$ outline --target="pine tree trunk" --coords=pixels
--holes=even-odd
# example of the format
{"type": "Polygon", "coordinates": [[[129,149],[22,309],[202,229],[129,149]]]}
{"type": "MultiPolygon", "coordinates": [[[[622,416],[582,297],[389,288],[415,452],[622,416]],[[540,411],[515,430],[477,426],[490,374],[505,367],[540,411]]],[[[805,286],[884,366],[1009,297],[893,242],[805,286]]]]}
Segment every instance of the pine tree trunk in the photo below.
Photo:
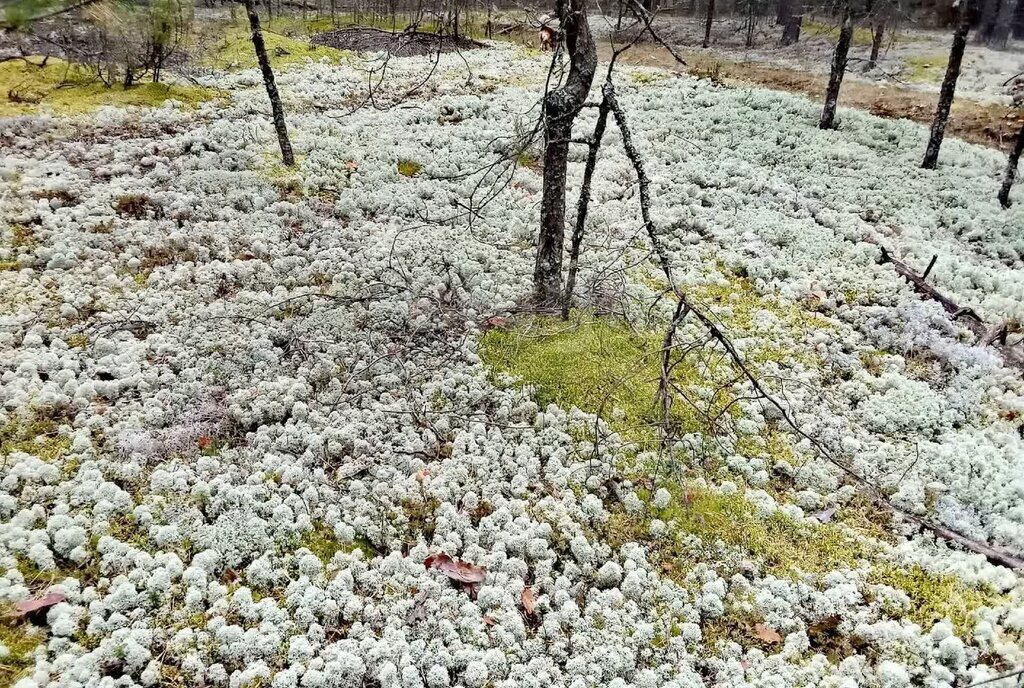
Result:
{"type": "Polygon", "coordinates": [[[820,129],[829,129],[833,128],[840,89],[845,73],[848,60],[848,54],[854,30],[853,16],[848,5],[844,9],[842,23],[838,40],[834,51],[829,82],[824,106],[819,125],[820,129]]]}
{"type": "Polygon", "coordinates": [[[786,26],[790,18],[793,14],[793,0],[778,0],[776,8],[776,25],[786,26]]]}
{"type": "Polygon", "coordinates": [[[708,3],[704,35],[702,46],[705,49],[709,47],[712,27],[715,11],[716,0],[709,0],[708,3]]]}
{"type": "Polygon", "coordinates": [[[867,71],[874,69],[877,65],[881,47],[884,38],[885,28],[885,19],[878,19],[873,27],[871,51],[867,65],[867,71]]]}
{"type": "Polygon", "coordinates": [[[557,306],[561,295],[561,278],[565,224],[565,204],[567,159],[573,123],[588,96],[597,67],[596,48],[591,36],[587,19],[585,0],[559,0],[558,8],[564,35],[564,43],[570,59],[570,69],[565,84],[547,95],[543,107],[545,146],[540,228],[533,281],[535,299],[540,305],[557,306]]]}
{"type": "Polygon", "coordinates": [[[959,22],[955,33],[945,76],[940,91],[940,96],[929,139],[922,167],[926,169],[935,169],[955,93],[970,26],[969,2],[962,0],[959,22]]]}
{"type": "Polygon", "coordinates": [[[275,78],[268,57],[257,11],[254,0],[243,0],[245,5],[251,30],[251,38],[262,74],[268,97],[271,103],[274,126],[277,134],[283,162],[287,166],[292,168],[295,164],[294,156],[288,133],[281,101],[276,85],[275,78]]]}
{"type": "Polygon", "coordinates": [[[782,45],[787,46],[797,43],[799,39],[802,25],[802,15],[789,15],[787,22],[784,26],[782,40],[782,45]]]}
{"type": "Polygon", "coordinates": [[[1009,197],[1010,191],[1015,180],[1017,172],[1019,160],[1024,150],[1024,125],[1022,125],[1017,136],[1014,147],[1009,154],[1002,184],[998,196],[999,200],[1003,208],[1009,208],[1011,204],[1009,197]]]}

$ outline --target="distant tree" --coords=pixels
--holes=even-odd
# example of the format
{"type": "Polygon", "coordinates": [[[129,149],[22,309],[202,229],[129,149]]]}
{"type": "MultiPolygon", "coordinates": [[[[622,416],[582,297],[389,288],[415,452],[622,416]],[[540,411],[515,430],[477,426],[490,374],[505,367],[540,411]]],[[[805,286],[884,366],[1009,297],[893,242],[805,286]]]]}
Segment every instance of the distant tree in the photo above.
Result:
{"type": "Polygon", "coordinates": [[[939,99],[922,165],[926,169],[932,169],[936,167],[939,153],[955,93],[955,89],[960,72],[970,26],[970,9],[968,0],[960,0],[960,15],[954,35],[945,77],[941,86],[939,99]]]}
{"type": "Polygon", "coordinates": [[[1018,8],[1022,4],[1020,0],[1001,0],[995,23],[988,41],[988,45],[993,48],[1001,50],[1007,50],[1015,16],[1018,12],[1018,8]]]}
{"type": "Polygon", "coordinates": [[[277,89],[274,74],[267,53],[255,0],[242,0],[247,12],[251,33],[251,38],[263,78],[266,91],[271,104],[273,121],[281,151],[283,163],[289,167],[294,167],[295,163],[294,155],[288,133],[282,103],[277,89]]]}
{"type": "Polygon", "coordinates": [[[781,41],[782,45],[787,46],[796,43],[799,39],[802,22],[802,5],[797,12],[797,4],[796,0],[779,0],[777,7],[776,23],[783,27],[783,31],[781,41]]]}
{"type": "Polygon", "coordinates": [[[704,35],[702,45],[703,48],[708,48],[710,44],[710,37],[715,14],[716,0],[708,0],[704,31],[704,35]]]}
{"type": "Polygon", "coordinates": [[[819,129],[830,129],[834,127],[834,123],[838,99],[848,60],[849,49],[851,44],[855,26],[853,12],[849,2],[853,0],[849,0],[844,4],[839,36],[833,54],[829,83],[827,88],[824,106],[819,123],[819,129]]]}
{"type": "Polygon", "coordinates": [[[573,124],[589,93],[597,67],[596,48],[589,29],[586,0],[556,0],[556,11],[562,31],[562,42],[570,60],[570,68],[564,84],[546,94],[543,102],[544,148],[543,176],[540,227],[533,280],[535,299],[539,304],[553,306],[558,304],[561,294],[561,280],[565,224],[565,203],[568,154],[573,124]]]}

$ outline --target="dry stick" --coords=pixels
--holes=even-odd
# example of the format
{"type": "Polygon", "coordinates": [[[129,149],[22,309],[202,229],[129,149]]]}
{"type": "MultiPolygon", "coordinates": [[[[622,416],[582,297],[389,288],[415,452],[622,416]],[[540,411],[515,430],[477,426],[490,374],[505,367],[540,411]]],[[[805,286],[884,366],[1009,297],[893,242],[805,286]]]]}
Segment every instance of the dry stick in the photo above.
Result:
{"type": "Polygon", "coordinates": [[[588,213],[591,194],[591,186],[601,142],[605,131],[609,112],[609,106],[606,99],[602,99],[598,109],[598,115],[592,139],[589,143],[589,147],[580,194],[577,206],[577,214],[571,241],[570,256],[561,314],[563,320],[567,320],[576,283],[580,250],[585,231],[585,225],[588,213]]]}
{"type": "Polygon", "coordinates": [[[985,556],[992,563],[1014,569],[1024,569],[1024,561],[1005,550],[974,540],[954,531],[911,514],[892,504],[881,490],[833,454],[818,440],[801,429],[788,412],[766,389],[746,365],[731,341],[707,315],[693,305],[675,283],[672,273],[670,261],[650,215],[650,182],[641,157],[633,142],[624,111],[615,96],[613,84],[608,80],[603,87],[621,134],[625,151],[637,174],[642,218],[661,268],[678,300],[684,304],[685,309],[696,317],[715,340],[719,342],[756,392],[777,410],[790,428],[799,436],[809,441],[823,458],[866,489],[875,503],[944,539],[957,543],[969,550],[985,556]]]}
{"type": "Polygon", "coordinates": [[[684,300],[679,299],[677,303],[673,317],[666,331],[662,344],[660,378],[657,399],[661,411],[663,427],[662,444],[662,451],[667,449],[669,441],[670,415],[673,396],[671,392],[672,383],[670,378],[671,370],[670,360],[674,336],[678,327],[689,313],[689,307],[684,300]]]}
{"type": "MultiPolygon", "coordinates": [[[[918,293],[938,302],[953,319],[963,321],[972,331],[978,339],[978,345],[994,345],[1002,355],[1006,364],[1024,371],[1024,351],[1005,345],[1008,328],[1005,324],[990,328],[974,310],[968,307],[961,307],[925,281],[924,277],[918,275],[906,264],[892,256],[886,248],[879,245],[881,253],[880,262],[892,264],[898,275],[907,280],[918,293]]],[[[934,258],[928,268],[934,263],[934,258]]]]}

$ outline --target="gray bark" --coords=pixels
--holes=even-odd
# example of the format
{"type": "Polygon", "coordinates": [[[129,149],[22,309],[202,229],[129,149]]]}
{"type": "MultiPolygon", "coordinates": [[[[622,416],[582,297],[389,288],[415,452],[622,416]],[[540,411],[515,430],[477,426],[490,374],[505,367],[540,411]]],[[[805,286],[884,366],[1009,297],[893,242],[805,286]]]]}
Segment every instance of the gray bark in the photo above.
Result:
{"type": "Polygon", "coordinates": [[[969,2],[962,0],[961,5],[959,22],[954,37],[946,72],[940,91],[940,96],[936,112],[931,129],[930,136],[922,166],[926,169],[935,169],[955,93],[970,26],[969,2]]]}
{"type": "Polygon", "coordinates": [[[821,129],[833,129],[840,88],[847,68],[849,50],[854,30],[853,16],[848,4],[844,9],[842,23],[838,40],[834,51],[829,82],[826,94],[825,102],[819,125],[821,129]]]}
{"type": "Polygon", "coordinates": [[[543,108],[545,147],[541,221],[534,273],[534,297],[539,304],[553,306],[558,304],[561,294],[561,277],[565,224],[565,203],[567,160],[573,122],[581,109],[590,90],[597,67],[596,49],[588,25],[585,0],[558,0],[557,8],[564,34],[563,40],[570,59],[570,69],[564,85],[548,94],[544,99],[543,108]]]}
{"type": "Polygon", "coordinates": [[[1017,136],[1014,147],[1009,154],[1002,184],[998,196],[998,198],[1003,208],[1009,208],[1011,204],[1009,197],[1010,191],[1016,178],[1019,160],[1024,150],[1024,125],[1022,125],[1017,136]]]}
{"type": "Polygon", "coordinates": [[[606,129],[610,105],[606,96],[600,103],[593,136],[591,140],[577,207],[577,215],[570,248],[570,257],[564,296],[562,304],[562,318],[567,319],[571,305],[577,277],[579,256],[582,242],[585,232],[585,225],[588,213],[593,175],[596,167],[599,150],[606,129]]]}
{"type": "Polygon", "coordinates": [[[709,47],[712,27],[715,12],[716,0],[709,0],[707,10],[704,35],[702,46],[705,49],[709,47]]]}
{"type": "Polygon", "coordinates": [[[271,66],[268,57],[258,14],[254,0],[244,0],[251,31],[251,38],[262,74],[265,87],[271,104],[273,120],[284,164],[289,167],[293,167],[295,163],[294,155],[290,141],[284,116],[283,108],[271,66]]]}
{"type": "Polygon", "coordinates": [[[884,18],[878,18],[873,27],[872,41],[871,50],[867,67],[868,72],[876,67],[880,52],[881,47],[884,37],[886,23],[884,18]]]}

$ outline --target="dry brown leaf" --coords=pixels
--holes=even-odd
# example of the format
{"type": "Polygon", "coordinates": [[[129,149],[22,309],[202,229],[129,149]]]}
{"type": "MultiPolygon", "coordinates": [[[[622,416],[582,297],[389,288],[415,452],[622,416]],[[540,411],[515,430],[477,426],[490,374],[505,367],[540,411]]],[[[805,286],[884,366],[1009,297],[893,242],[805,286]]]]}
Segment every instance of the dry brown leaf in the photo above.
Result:
{"type": "Polygon", "coordinates": [[[57,604],[66,600],[66,594],[59,592],[51,592],[37,599],[21,601],[16,604],[14,610],[16,619],[29,619],[41,616],[41,614],[57,604]]]}
{"type": "Polygon", "coordinates": [[[439,570],[452,580],[462,583],[475,584],[483,581],[486,571],[482,568],[466,562],[452,558],[443,552],[428,556],[423,562],[427,569],[435,569],[439,570]]]}
{"type": "Polygon", "coordinates": [[[521,599],[524,611],[528,616],[533,616],[535,607],[535,597],[531,587],[528,586],[523,588],[521,599]]]}
{"type": "Polygon", "coordinates": [[[492,626],[496,623],[495,619],[489,616],[486,615],[482,617],[483,623],[487,626],[492,626]]]}
{"type": "Polygon", "coordinates": [[[754,628],[754,634],[761,640],[765,642],[774,644],[782,641],[782,637],[779,632],[762,623],[757,623],[754,628]]]}

